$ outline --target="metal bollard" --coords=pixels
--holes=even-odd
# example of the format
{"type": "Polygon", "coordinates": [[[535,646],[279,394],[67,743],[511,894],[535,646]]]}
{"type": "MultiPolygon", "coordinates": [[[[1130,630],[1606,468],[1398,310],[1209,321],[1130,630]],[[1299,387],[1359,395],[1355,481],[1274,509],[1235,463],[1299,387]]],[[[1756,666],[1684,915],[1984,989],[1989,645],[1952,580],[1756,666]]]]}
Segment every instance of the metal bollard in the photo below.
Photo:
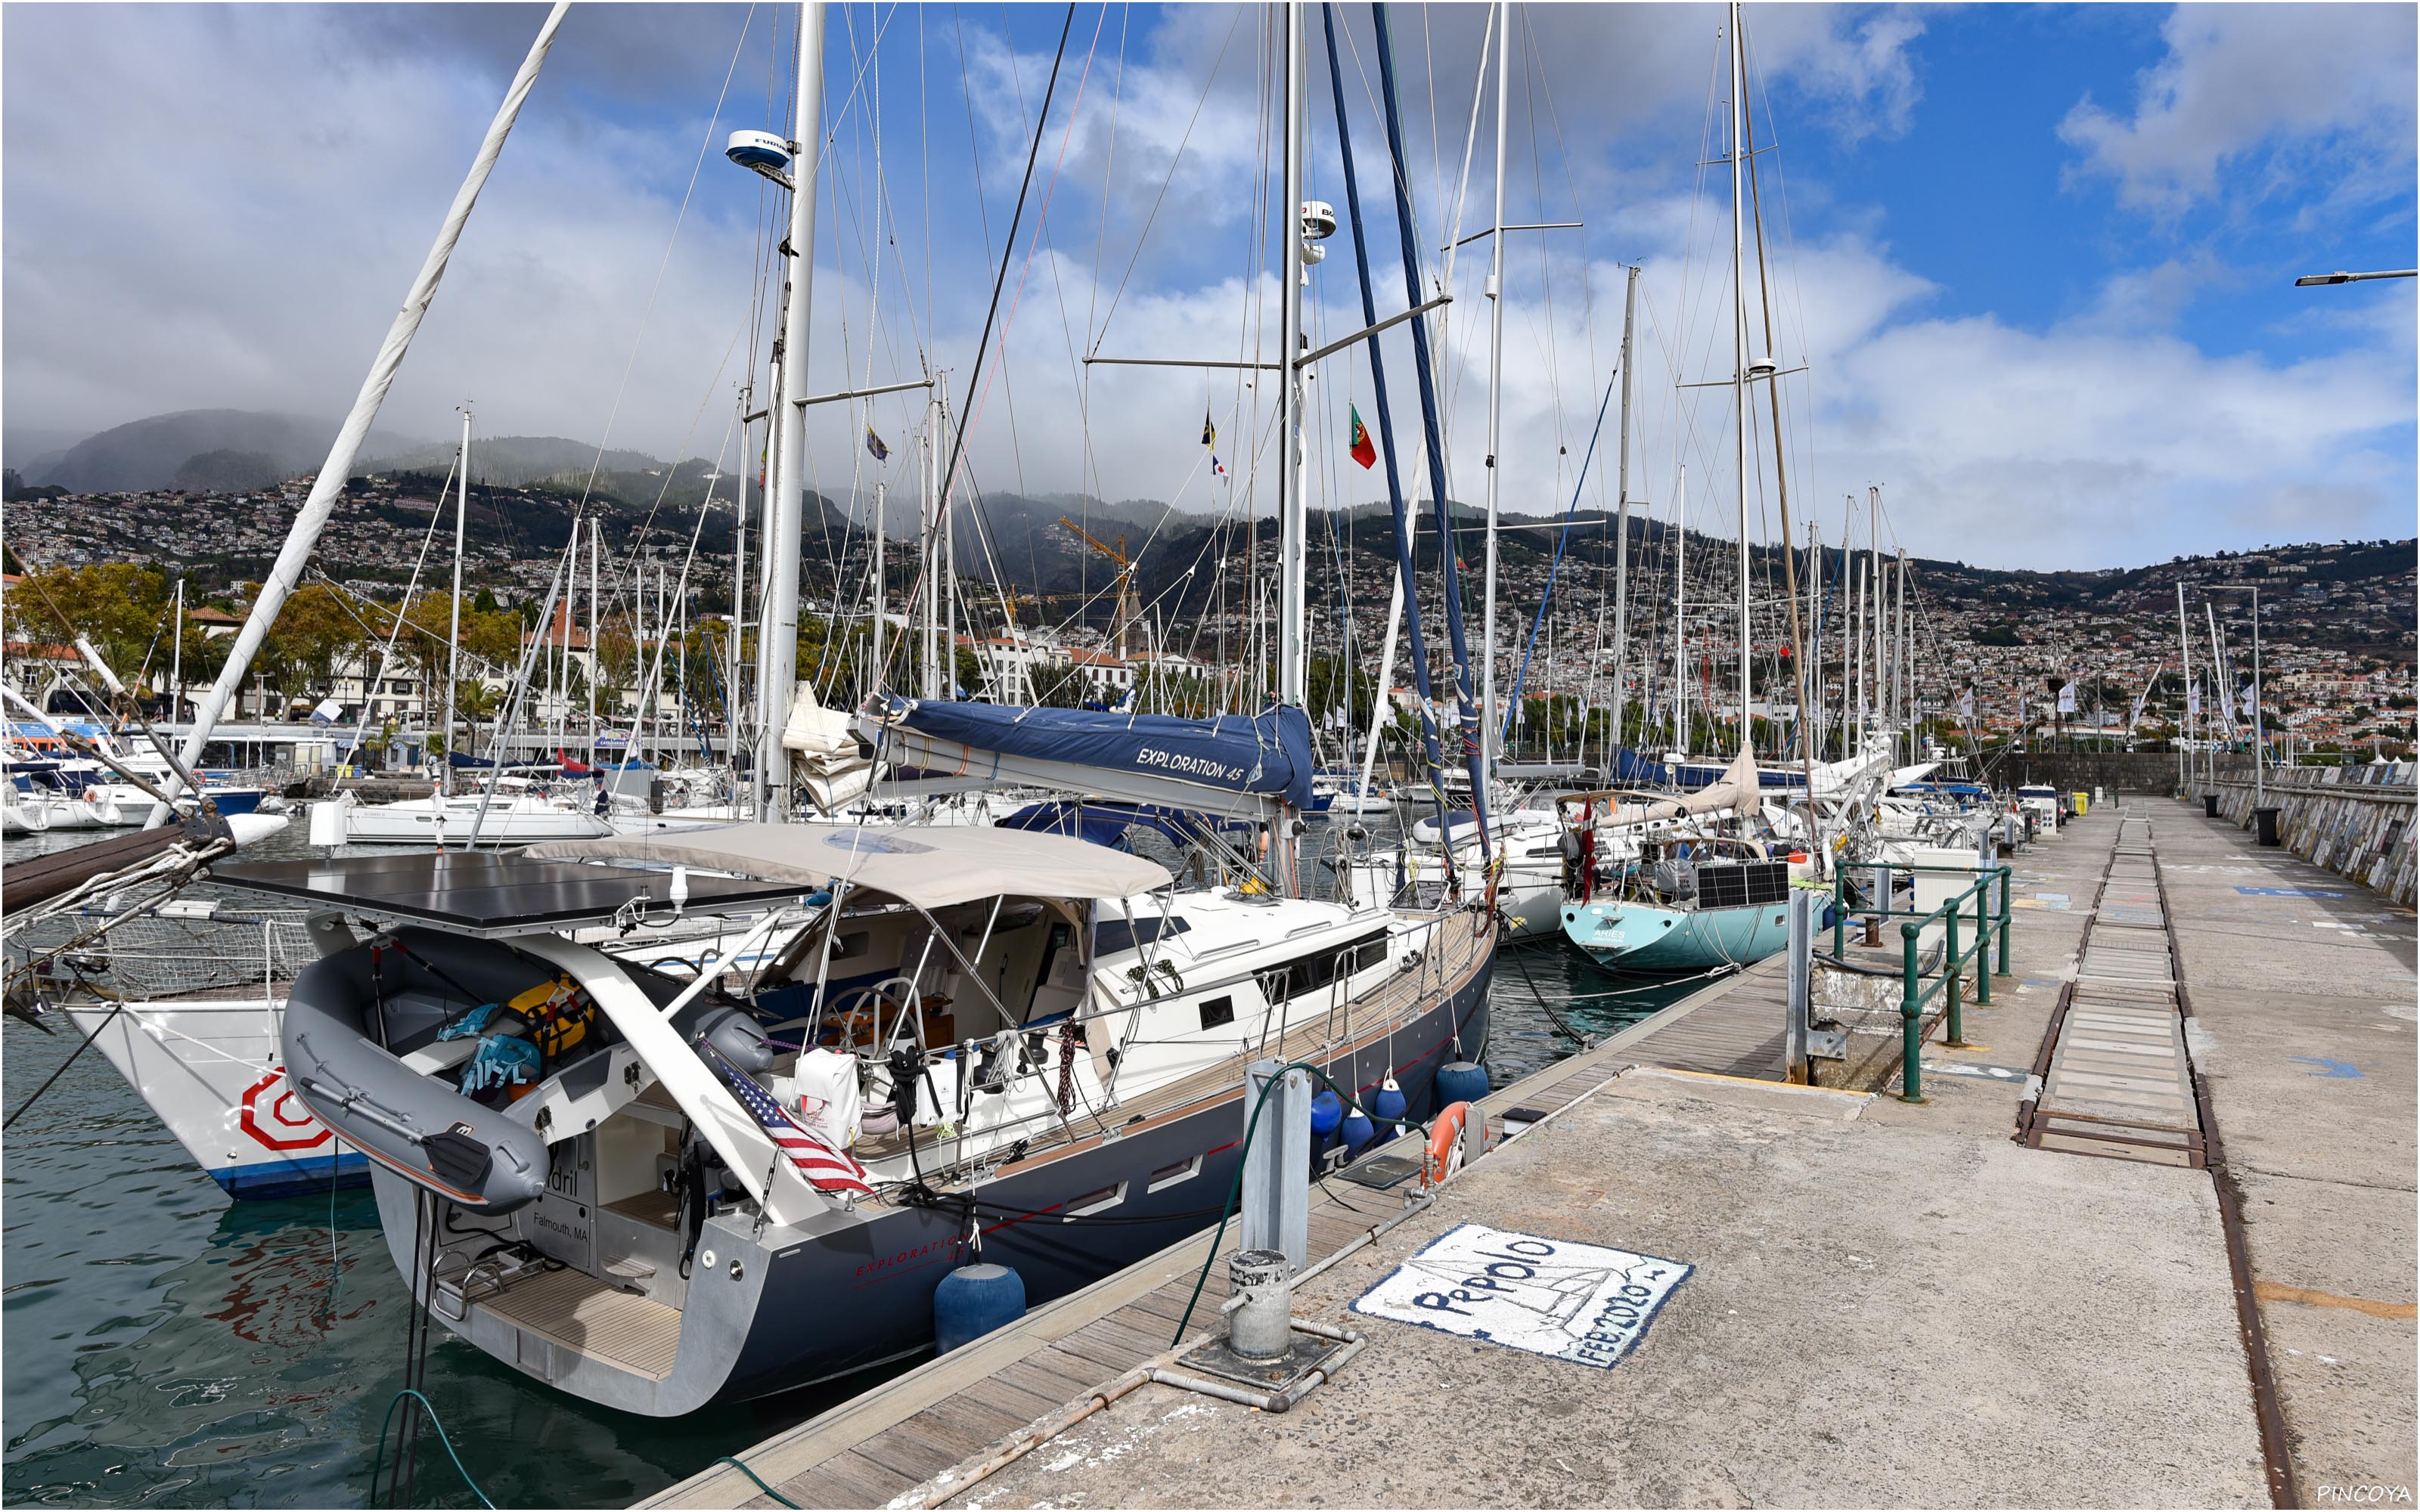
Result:
{"type": "Polygon", "coordinates": [[[2006,976],[2010,974],[2009,940],[2011,924],[2011,869],[2005,866],[1998,869],[1998,915],[1997,918],[1998,941],[1997,975],[2006,976]]]}
{"type": "Polygon", "coordinates": [[[1286,1069],[1282,1061],[1267,1058],[1248,1065],[1242,1134],[1249,1135],[1241,1179],[1238,1208],[1240,1249],[1279,1251],[1297,1269],[1308,1263],[1309,1174],[1313,1153],[1311,1128],[1311,1082],[1304,1071],[1286,1069]],[[1264,1096],[1264,1088],[1275,1077],[1278,1086],[1264,1096]]]}
{"type": "Polygon", "coordinates": [[[1986,871],[1976,890],[1976,954],[1978,972],[1976,994],[1978,1003],[1987,1007],[1992,1005],[1991,971],[1992,962],[1993,915],[1991,905],[1992,873],[1986,871]]]}
{"type": "Polygon", "coordinates": [[[1902,946],[1902,1089],[1900,1101],[1915,1103],[1923,1103],[1920,1060],[1920,1032],[1921,996],[1918,969],[1918,948],[1919,925],[1903,923],[1900,930],[1902,946]]]}
{"type": "Polygon", "coordinates": [[[1956,901],[1952,900],[1943,910],[1945,928],[1945,976],[1943,990],[1946,994],[1946,1044],[1954,1048],[1964,1048],[1962,1013],[1962,962],[1961,957],[1960,915],[1956,901]]]}
{"type": "Polygon", "coordinates": [[[1235,1252],[1229,1259],[1231,1291],[1242,1301],[1228,1317],[1229,1346],[1237,1356],[1259,1362],[1283,1357],[1293,1346],[1290,1304],[1292,1267],[1283,1252],[1265,1248],[1235,1252]]]}
{"type": "Polygon", "coordinates": [[[1813,896],[1807,889],[1794,888],[1789,894],[1787,915],[1788,940],[1786,952],[1787,971],[1785,1027],[1785,1075],[1790,1084],[1806,1085],[1811,1082],[1809,1030],[1813,939],[1813,896]]]}

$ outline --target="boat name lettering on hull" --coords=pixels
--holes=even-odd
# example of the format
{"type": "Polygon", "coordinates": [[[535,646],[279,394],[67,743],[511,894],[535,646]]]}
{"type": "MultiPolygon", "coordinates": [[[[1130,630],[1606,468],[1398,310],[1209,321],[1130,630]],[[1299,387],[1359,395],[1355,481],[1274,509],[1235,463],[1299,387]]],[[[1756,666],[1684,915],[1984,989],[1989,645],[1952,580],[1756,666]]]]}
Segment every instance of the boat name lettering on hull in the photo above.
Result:
{"type": "Polygon", "coordinates": [[[1240,783],[1245,776],[1243,769],[1213,759],[1181,753],[1146,746],[1140,748],[1137,757],[1138,765],[1156,768],[1189,777],[1196,777],[1229,784],[1240,783]]]}
{"type": "Polygon", "coordinates": [[[902,1251],[895,1255],[860,1264],[854,1273],[860,1277],[927,1257],[939,1250],[954,1248],[958,1242],[954,1239],[935,1241],[915,1248],[902,1251]]]}

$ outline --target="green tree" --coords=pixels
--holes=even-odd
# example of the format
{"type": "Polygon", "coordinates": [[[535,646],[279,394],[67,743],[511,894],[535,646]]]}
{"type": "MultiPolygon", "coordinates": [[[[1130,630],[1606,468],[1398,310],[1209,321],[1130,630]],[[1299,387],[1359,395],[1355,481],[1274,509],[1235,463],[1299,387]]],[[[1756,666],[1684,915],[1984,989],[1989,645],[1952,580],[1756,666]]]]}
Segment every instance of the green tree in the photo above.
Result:
{"type": "Polygon", "coordinates": [[[483,664],[490,675],[509,677],[517,673],[525,645],[524,629],[518,616],[508,611],[491,609],[483,610],[467,609],[462,623],[463,644],[466,654],[483,664]]]}
{"type": "Polygon", "coordinates": [[[146,656],[171,627],[166,624],[170,588],[165,576],[156,569],[127,563],[103,563],[70,568],[54,568],[29,575],[7,595],[8,638],[41,644],[70,644],[79,636],[88,640],[116,674],[131,682],[142,670],[146,656]]]}
{"type": "Polygon", "coordinates": [[[622,711],[638,665],[638,644],[623,625],[616,624],[600,629],[593,655],[597,668],[600,713],[618,714],[622,711]]]}
{"type": "Polygon", "coordinates": [[[446,674],[451,628],[451,603],[448,594],[429,591],[411,600],[403,611],[404,627],[396,640],[396,656],[411,667],[424,687],[435,691],[446,674]]]}
{"type": "Polygon", "coordinates": [[[312,582],[298,587],[282,605],[257,663],[270,687],[287,700],[326,698],[341,668],[373,653],[370,637],[361,618],[340,591],[325,583],[312,582]]]}

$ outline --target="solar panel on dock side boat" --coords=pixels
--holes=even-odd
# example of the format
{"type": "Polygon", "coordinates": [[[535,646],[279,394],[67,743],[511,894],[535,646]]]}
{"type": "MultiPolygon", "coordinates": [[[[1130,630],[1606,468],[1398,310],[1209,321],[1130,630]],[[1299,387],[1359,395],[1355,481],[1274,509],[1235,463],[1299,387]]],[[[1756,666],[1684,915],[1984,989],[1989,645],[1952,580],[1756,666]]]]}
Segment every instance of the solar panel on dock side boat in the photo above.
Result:
{"type": "MultiPolygon", "coordinates": [[[[611,919],[636,901],[667,909],[672,878],[664,872],[583,863],[533,860],[519,856],[458,852],[439,854],[360,856],[288,861],[235,863],[211,869],[210,880],[243,889],[448,925],[467,933],[509,933],[611,919]]],[[[690,873],[686,911],[710,913],[760,907],[798,897],[799,886],[690,873]]]]}

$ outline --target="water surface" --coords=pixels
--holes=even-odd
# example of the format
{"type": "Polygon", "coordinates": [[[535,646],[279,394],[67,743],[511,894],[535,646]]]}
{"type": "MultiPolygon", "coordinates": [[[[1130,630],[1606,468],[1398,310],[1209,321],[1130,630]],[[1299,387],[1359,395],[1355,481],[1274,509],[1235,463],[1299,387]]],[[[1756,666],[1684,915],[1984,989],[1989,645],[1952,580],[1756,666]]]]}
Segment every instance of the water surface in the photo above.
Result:
{"type": "MultiPolygon", "coordinates": [[[[7,1134],[0,1174],[0,1493],[8,1504],[271,1507],[365,1505],[381,1421],[401,1383],[409,1309],[366,1192],[271,1202],[232,1202],[195,1166],[97,1050],[85,1054],[7,1134]]],[[[537,1384],[442,1332],[427,1359],[426,1389],[467,1469],[498,1505],[621,1506],[864,1390],[874,1376],[666,1422],[600,1410],[537,1384]]],[[[1575,1032],[1603,1035],[1695,987],[1613,977],[1557,942],[1505,953],[1497,971],[1487,1063],[1498,1087],[1574,1052],[1540,1001],[1543,996],[1575,1032]]],[[[77,1039],[8,1022],[1,1072],[10,1113],[66,1060],[77,1039]]],[[[477,1505],[432,1437],[422,1446],[416,1499],[420,1505],[477,1505]]],[[[8,843],[2,860],[44,852],[87,837],[44,836],[8,843]]],[[[309,855],[299,820],[259,854],[309,855]]]]}

